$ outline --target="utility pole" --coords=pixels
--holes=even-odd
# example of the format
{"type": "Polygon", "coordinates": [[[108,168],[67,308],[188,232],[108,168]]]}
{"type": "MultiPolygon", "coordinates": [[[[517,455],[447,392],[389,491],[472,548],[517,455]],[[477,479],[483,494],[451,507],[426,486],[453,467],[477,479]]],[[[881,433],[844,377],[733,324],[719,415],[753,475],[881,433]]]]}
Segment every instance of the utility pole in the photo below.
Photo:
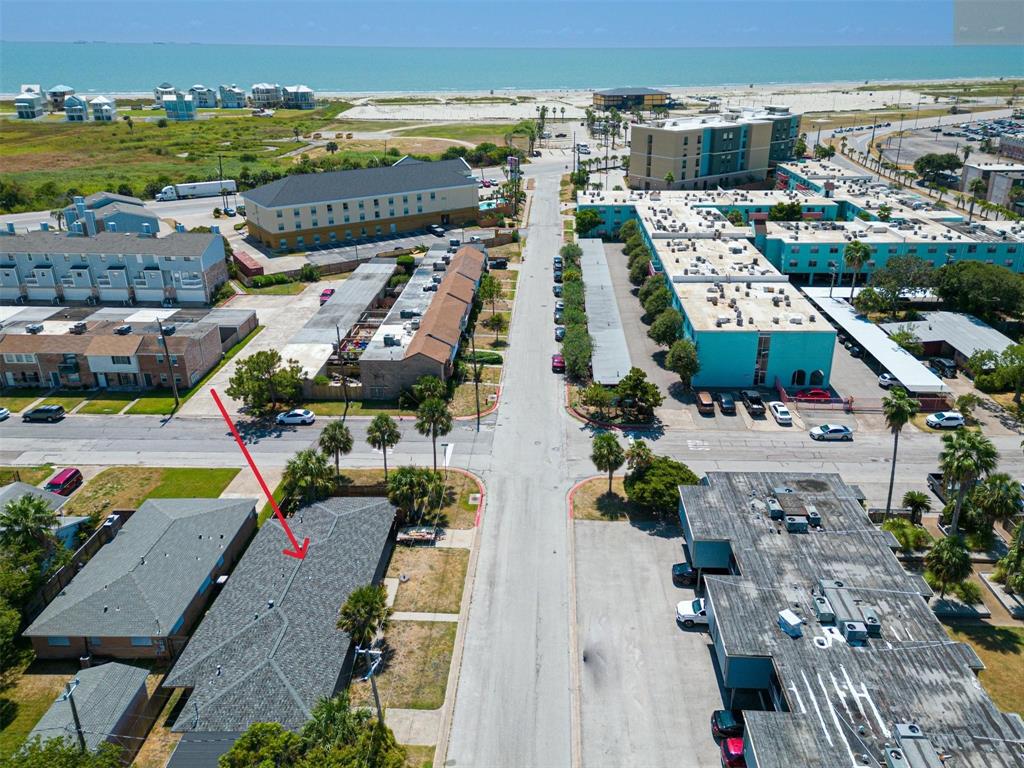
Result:
{"type": "Polygon", "coordinates": [[[367,674],[362,678],[370,680],[378,715],[378,722],[383,725],[384,723],[384,717],[375,680],[375,673],[381,659],[381,650],[365,649],[357,646],[355,651],[356,655],[366,655],[372,659],[367,674]]]}
{"type": "Polygon", "coordinates": [[[220,184],[220,195],[222,199],[222,210],[227,207],[227,193],[223,184],[223,174],[222,155],[218,153],[218,161],[219,173],[218,180],[220,184]]]}
{"type": "Polygon", "coordinates": [[[175,402],[174,409],[175,413],[180,405],[178,389],[171,360],[171,355],[167,343],[165,331],[159,316],[157,320],[159,331],[169,378],[175,402]]]}
{"type": "Polygon", "coordinates": [[[479,392],[479,363],[476,355],[475,342],[475,324],[471,337],[471,343],[473,356],[474,376],[474,384],[476,404],[476,431],[480,432],[480,426],[481,414],[479,392]]]}
{"type": "Polygon", "coordinates": [[[349,395],[347,385],[347,380],[344,368],[344,361],[342,355],[342,342],[340,334],[340,325],[336,323],[337,350],[337,354],[342,382],[344,398],[345,398],[345,411],[342,420],[343,424],[350,406],[349,401],[349,395]]]}
{"type": "Polygon", "coordinates": [[[902,112],[900,115],[900,125],[898,143],[897,152],[895,162],[896,166],[898,170],[899,164],[899,160],[901,151],[902,141],[904,131],[903,126],[904,119],[904,115],[902,112]]]}
{"type": "Polygon", "coordinates": [[[58,702],[67,701],[70,707],[80,749],[83,753],[87,751],[87,748],[76,704],[73,697],[73,693],[80,683],[80,681],[77,677],[66,684],[64,693],[57,700],[58,702]]]}

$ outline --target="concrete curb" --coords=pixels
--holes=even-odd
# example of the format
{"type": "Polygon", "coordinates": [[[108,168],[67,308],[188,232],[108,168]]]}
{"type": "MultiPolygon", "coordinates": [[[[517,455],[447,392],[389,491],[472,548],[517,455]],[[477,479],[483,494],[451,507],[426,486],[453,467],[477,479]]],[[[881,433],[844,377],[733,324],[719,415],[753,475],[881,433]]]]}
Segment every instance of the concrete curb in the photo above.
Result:
{"type": "Polygon", "coordinates": [[[570,657],[570,724],[571,740],[570,744],[572,768],[582,768],[582,725],[581,702],[580,658],[577,630],[576,572],[573,503],[573,497],[578,488],[593,478],[587,478],[576,483],[567,493],[566,497],[568,512],[566,519],[567,530],[568,556],[569,653],[570,657]]]}
{"type": "Polygon", "coordinates": [[[448,744],[452,725],[465,642],[465,636],[468,625],[468,616],[472,601],[472,595],[480,549],[477,545],[480,522],[482,521],[486,499],[486,489],[481,479],[473,473],[463,469],[453,468],[453,471],[459,472],[473,479],[477,484],[481,497],[474,526],[474,534],[470,557],[457,624],[456,636],[447,684],[445,700],[441,708],[441,726],[434,755],[433,766],[443,766],[447,758],[448,744]]]}
{"type": "Polygon", "coordinates": [[[629,424],[617,424],[599,421],[588,417],[580,412],[576,407],[571,405],[569,401],[569,384],[565,383],[565,398],[564,409],[569,416],[582,423],[590,425],[600,429],[625,431],[630,430],[640,431],[645,430],[654,429],[658,427],[658,422],[629,424]]]}

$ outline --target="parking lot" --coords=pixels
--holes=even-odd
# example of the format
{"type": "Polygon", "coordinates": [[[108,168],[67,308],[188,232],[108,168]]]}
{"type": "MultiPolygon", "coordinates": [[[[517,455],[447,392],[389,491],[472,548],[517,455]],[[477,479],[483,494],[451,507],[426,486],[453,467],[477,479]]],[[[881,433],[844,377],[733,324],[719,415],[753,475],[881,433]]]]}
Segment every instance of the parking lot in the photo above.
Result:
{"type": "Polygon", "coordinates": [[[1024,121],[1004,120],[969,121],[969,115],[952,115],[945,119],[940,131],[934,131],[929,128],[912,129],[905,134],[901,143],[896,135],[886,137],[883,153],[887,160],[895,161],[898,148],[900,164],[910,164],[923,155],[933,153],[959,153],[962,147],[968,146],[972,149],[971,160],[979,162],[994,162],[998,160],[997,155],[983,153],[980,147],[982,140],[987,137],[996,142],[996,137],[1002,133],[1010,133],[1024,130],[1024,121]]]}
{"type": "Polygon", "coordinates": [[[711,643],[705,631],[681,629],[674,620],[676,602],[694,597],[693,590],[672,586],[671,565],[683,559],[681,530],[675,528],[662,532],[641,529],[626,522],[574,522],[577,613],[577,641],[580,660],[582,763],[586,768],[617,768],[621,766],[716,768],[720,765],[719,754],[709,728],[710,714],[723,706],[711,643]]]}

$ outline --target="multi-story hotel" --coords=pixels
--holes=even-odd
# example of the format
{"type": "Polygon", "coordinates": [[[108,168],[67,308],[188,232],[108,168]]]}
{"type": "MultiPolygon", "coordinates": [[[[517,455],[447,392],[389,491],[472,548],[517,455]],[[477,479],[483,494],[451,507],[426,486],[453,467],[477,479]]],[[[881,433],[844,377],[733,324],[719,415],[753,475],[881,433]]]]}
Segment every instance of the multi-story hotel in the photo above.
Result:
{"type": "Polygon", "coordinates": [[[301,249],[362,238],[417,230],[431,224],[458,225],[479,217],[478,187],[469,167],[462,159],[424,163],[405,157],[392,166],[310,174],[296,174],[244,192],[249,234],[270,248],[277,250],[301,249]]]}
{"type": "Polygon", "coordinates": [[[634,125],[631,130],[629,168],[626,182],[632,187],[640,189],[712,189],[762,181],[776,163],[792,158],[793,148],[798,135],[800,118],[784,106],[768,106],[761,109],[664,120],[648,125],[634,125]]]}

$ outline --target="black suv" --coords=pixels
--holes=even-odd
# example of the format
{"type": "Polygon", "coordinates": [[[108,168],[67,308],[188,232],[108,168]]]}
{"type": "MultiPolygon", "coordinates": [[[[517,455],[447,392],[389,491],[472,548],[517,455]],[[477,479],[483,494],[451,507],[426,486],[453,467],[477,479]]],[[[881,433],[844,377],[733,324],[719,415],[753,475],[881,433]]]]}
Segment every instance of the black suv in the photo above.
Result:
{"type": "Polygon", "coordinates": [[[760,395],[756,391],[750,390],[742,390],[740,395],[745,407],[751,416],[763,416],[765,413],[765,406],[760,395]]]}
{"type": "Polygon", "coordinates": [[[718,393],[719,408],[723,414],[736,414],[736,409],[734,397],[728,392],[718,393]]]}
{"type": "Polygon", "coordinates": [[[686,562],[681,562],[672,565],[672,581],[675,586],[697,586],[697,572],[686,562]]]}
{"type": "Polygon", "coordinates": [[[65,414],[65,408],[60,405],[44,405],[33,409],[23,414],[23,421],[28,422],[55,422],[64,418],[65,414]]]}

